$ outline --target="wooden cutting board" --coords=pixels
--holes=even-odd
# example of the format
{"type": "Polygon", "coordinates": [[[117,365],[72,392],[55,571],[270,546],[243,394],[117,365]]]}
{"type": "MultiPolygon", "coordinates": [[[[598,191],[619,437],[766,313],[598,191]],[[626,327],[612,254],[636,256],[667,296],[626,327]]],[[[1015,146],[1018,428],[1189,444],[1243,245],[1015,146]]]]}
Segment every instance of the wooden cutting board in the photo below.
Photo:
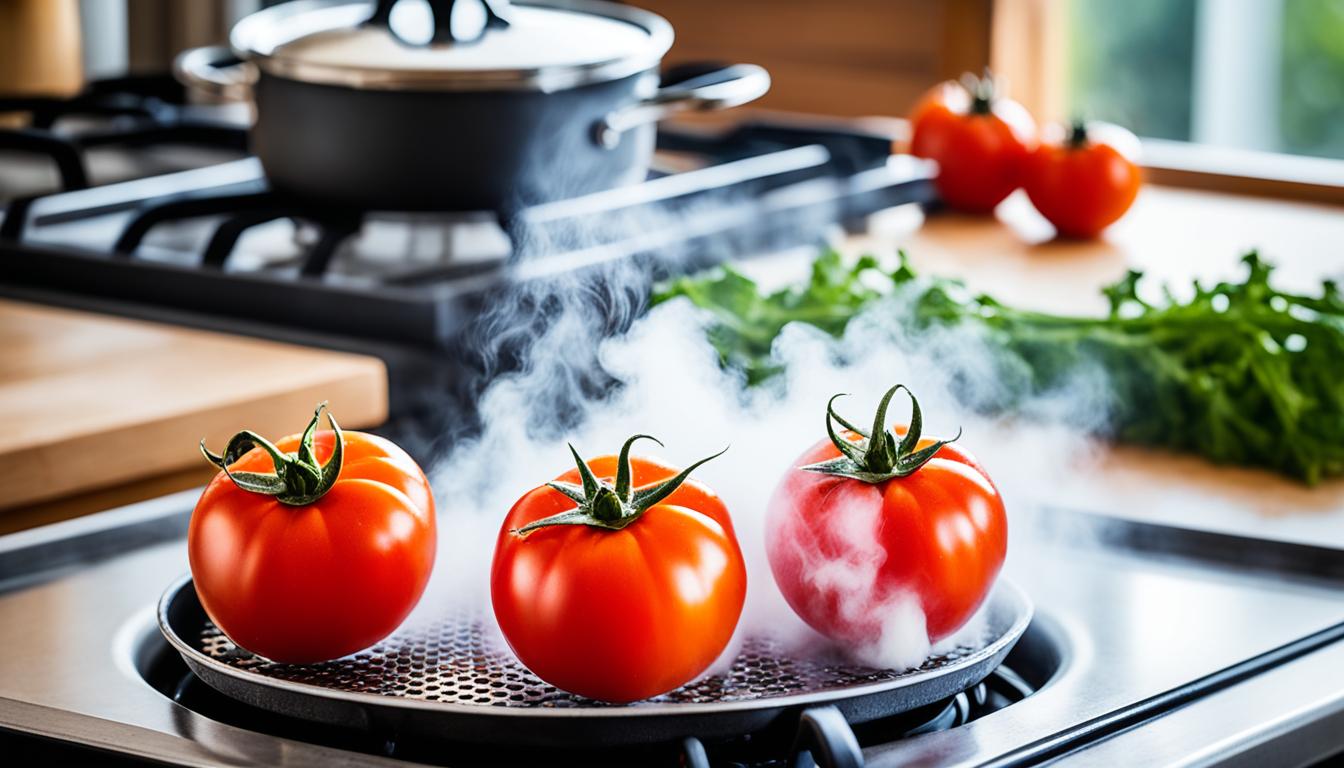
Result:
{"type": "Polygon", "coordinates": [[[1,510],[204,465],[196,445],[202,437],[218,450],[239,429],[248,428],[276,438],[303,429],[318,401],[327,400],[344,428],[370,427],[382,423],[387,417],[387,375],[382,361],[373,358],[0,299],[0,501],[1,510]]]}

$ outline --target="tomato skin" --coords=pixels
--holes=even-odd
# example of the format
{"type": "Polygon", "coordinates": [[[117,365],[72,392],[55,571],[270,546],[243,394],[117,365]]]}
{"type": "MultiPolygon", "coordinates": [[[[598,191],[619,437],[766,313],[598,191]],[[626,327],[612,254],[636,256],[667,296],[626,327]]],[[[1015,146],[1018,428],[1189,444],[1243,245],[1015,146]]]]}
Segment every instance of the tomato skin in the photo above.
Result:
{"type": "Polygon", "coordinates": [[[767,555],[777,583],[791,608],[814,629],[838,642],[858,648],[877,641],[881,634],[884,607],[900,593],[915,596],[924,610],[930,643],[948,637],[967,622],[987,597],[1007,554],[1007,522],[1003,503],[993,483],[970,454],[954,445],[944,446],[933,459],[911,475],[876,484],[800,470],[798,466],[836,458],[840,451],[827,439],[805,452],[780,481],[767,510],[767,555]],[[856,585],[852,578],[873,576],[873,584],[856,585]]]}
{"type": "MultiPolygon", "coordinates": [[[[237,645],[270,660],[288,663],[312,663],[333,659],[364,649],[389,635],[414,608],[430,577],[437,544],[434,504],[427,479],[412,459],[393,443],[377,436],[344,431],[344,461],[337,483],[314,504],[289,506],[270,497],[240,489],[221,471],[209,484],[197,504],[189,525],[188,552],[196,590],[210,619],[237,645]]],[[[271,458],[257,447],[230,466],[237,471],[272,472],[271,458]]],[[[319,462],[326,462],[334,446],[332,431],[317,431],[314,445],[319,462]]],[[[283,452],[297,451],[300,435],[292,435],[275,443],[283,452]]]]}
{"type": "Polygon", "coordinates": [[[1120,127],[1093,123],[1088,125],[1086,143],[1075,147],[1067,140],[1048,141],[1038,146],[1028,159],[1024,176],[1024,187],[1033,204],[1042,215],[1053,224],[1061,236],[1084,239],[1094,238],[1126,212],[1135,200],[1142,182],[1142,172],[1133,159],[1137,151],[1138,139],[1120,127]]]}
{"type": "MultiPolygon", "coordinates": [[[[582,525],[549,526],[520,535],[513,531],[529,523],[574,508],[574,502],[545,485],[528,492],[511,508],[499,532],[492,569],[492,600],[498,624],[514,653],[533,673],[561,689],[599,700],[623,703],[652,697],[679,687],[702,673],[723,651],[733,634],[745,600],[746,570],[726,507],[713,491],[691,479],[624,529],[613,531],[582,525]]],[[[631,457],[636,489],[676,475],[678,470],[651,459],[631,457]]],[[[609,481],[616,475],[617,458],[604,456],[588,462],[596,477],[609,481]]],[[[580,479],[576,468],[556,479],[576,484],[580,479]]]]}
{"type": "Polygon", "coordinates": [[[1020,104],[1004,98],[992,99],[989,113],[975,113],[971,95],[963,85],[950,81],[938,85],[922,98],[911,114],[910,153],[916,156],[934,160],[940,165],[935,185],[943,201],[951,208],[978,214],[988,214],[1021,184],[1022,171],[1035,136],[1035,123],[1020,104]]]}

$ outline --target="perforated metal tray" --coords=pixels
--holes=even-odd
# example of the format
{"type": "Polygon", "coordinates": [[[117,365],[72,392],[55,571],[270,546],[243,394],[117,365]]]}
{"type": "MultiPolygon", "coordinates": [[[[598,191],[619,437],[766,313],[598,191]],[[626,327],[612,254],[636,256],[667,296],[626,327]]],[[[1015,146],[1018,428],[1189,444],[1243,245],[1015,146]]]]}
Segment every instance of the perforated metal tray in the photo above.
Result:
{"type": "Polygon", "coordinates": [[[159,605],[159,625],[164,636],[203,681],[228,696],[260,708],[323,723],[456,740],[541,745],[593,742],[612,744],[648,743],[683,737],[719,738],[762,730],[781,717],[814,705],[835,704],[851,723],[908,711],[950,697],[980,681],[1002,661],[1026,628],[1033,612],[1029,599],[1006,580],[998,584],[988,606],[986,630],[978,643],[962,645],[907,671],[866,668],[835,658],[796,657],[768,638],[749,638],[727,671],[702,678],[663,696],[629,705],[609,705],[561,691],[535,677],[507,652],[493,647],[475,616],[452,614],[402,630],[368,650],[335,661],[312,665],[287,665],[268,661],[237,648],[206,616],[189,577],[167,589],[159,605]]]}

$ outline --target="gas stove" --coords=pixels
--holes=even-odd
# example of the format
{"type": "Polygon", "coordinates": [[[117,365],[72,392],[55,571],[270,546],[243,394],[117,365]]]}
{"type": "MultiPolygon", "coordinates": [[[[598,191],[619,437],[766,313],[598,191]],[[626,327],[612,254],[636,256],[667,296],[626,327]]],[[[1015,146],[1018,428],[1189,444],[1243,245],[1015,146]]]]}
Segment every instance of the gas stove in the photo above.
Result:
{"type": "MultiPolygon", "coordinates": [[[[637,744],[595,746],[593,739],[538,748],[527,739],[411,731],[376,716],[339,725],[224,695],[193,669],[160,630],[155,603],[186,571],[184,536],[194,491],[0,539],[0,748],[20,761],[113,764],[340,766],[349,765],[629,764],[706,766],[853,765],[1034,765],[1065,758],[1072,764],[1307,765],[1344,752],[1344,699],[1337,673],[1344,665],[1344,551],[1046,510],[1020,521],[1009,576],[1037,605],[1029,624],[983,674],[910,707],[888,708],[843,692],[813,699],[787,698],[764,719],[731,729],[711,706],[699,721],[637,744]]],[[[11,195],[0,228],[0,295],[377,355],[389,363],[396,428],[446,434],[467,418],[442,402],[449,391],[466,401],[510,360],[474,360],[469,345],[480,310],[530,284],[594,277],[632,263],[643,279],[816,242],[828,228],[857,228],[874,211],[931,201],[930,167],[889,154],[889,137],[843,124],[777,119],[716,131],[662,129],[655,171],[645,183],[518,211],[423,213],[327,208],[276,194],[243,144],[245,114],[181,104],[181,95],[162,78],[98,84],[74,101],[0,102],[0,110],[33,110],[34,127],[0,135],[0,148],[21,152],[0,171],[0,189],[11,195]]],[[[488,699],[502,688],[525,699],[549,697],[507,669],[472,686],[436,680],[460,696],[488,699]]],[[[748,671],[772,695],[770,674],[748,671]]]]}
{"type": "Polygon", "coordinates": [[[970,688],[901,715],[868,717],[852,727],[813,708],[790,707],[760,731],[702,739],[692,732],[662,742],[597,749],[584,741],[543,750],[519,746],[528,739],[457,740],[381,727],[376,718],[357,726],[334,727],[248,705],[218,692],[191,672],[160,632],[154,611],[159,595],[186,571],[184,533],[196,492],[188,492],[0,539],[0,741],[11,756],[40,761],[189,765],[450,765],[607,764],[760,766],[794,764],[897,766],[1031,766],[1064,757],[1078,765],[1309,765],[1344,750],[1344,697],[1337,674],[1344,661],[1344,601],[1340,589],[1344,552],[1137,523],[1120,523],[1065,510],[1042,512],[1032,526],[1031,568],[1010,575],[1035,599],[1037,610],[1023,636],[993,673],[970,688]]]}

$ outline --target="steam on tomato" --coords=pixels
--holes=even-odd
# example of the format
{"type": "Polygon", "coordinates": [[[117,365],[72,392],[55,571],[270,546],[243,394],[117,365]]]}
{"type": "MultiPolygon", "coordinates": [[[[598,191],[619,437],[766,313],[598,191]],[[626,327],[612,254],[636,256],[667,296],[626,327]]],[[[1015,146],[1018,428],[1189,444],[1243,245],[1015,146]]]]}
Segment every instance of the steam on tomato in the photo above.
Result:
{"type": "Polygon", "coordinates": [[[626,702],[652,697],[678,687],[698,676],[722,653],[734,632],[745,598],[746,570],[727,510],[713,490],[686,478],[703,460],[680,472],[655,460],[628,455],[633,442],[648,436],[638,435],[626,441],[618,456],[603,456],[586,463],[571,446],[577,468],[525,494],[509,512],[499,533],[492,569],[492,601],[499,626],[515,654],[534,674],[562,689],[599,700],[626,702]]]}
{"type": "Polygon", "coordinates": [[[941,198],[949,207],[973,213],[989,213],[1021,184],[1021,173],[1035,135],[1035,123],[1021,104],[997,95],[992,77],[977,78],[968,74],[959,82],[945,82],[935,87],[918,102],[910,118],[911,130],[910,151],[913,155],[938,162],[938,174],[934,182],[941,198]]]}
{"type": "Polygon", "coordinates": [[[1135,200],[1142,181],[1141,172],[1136,162],[1139,142],[1133,134],[1117,125],[1075,122],[1066,136],[1056,127],[1054,139],[1042,143],[1026,161],[1023,185],[1034,206],[1064,237],[1093,238],[1123,215],[1135,200]]]}
{"type": "Polygon", "coordinates": [[[916,599],[924,614],[930,643],[950,635],[967,622],[987,597],[1006,556],[1007,527],[1004,507],[996,488],[977,461],[949,441],[922,439],[921,412],[913,396],[909,430],[887,431],[886,410],[899,385],[885,393],[870,431],[854,426],[834,412],[834,397],[826,409],[829,438],[811,447],[785,475],[771,499],[767,514],[767,555],[777,583],[791,608],[815,630],[853,649],[873,648],[888,626],[894,606],[907,599],[916,599]],[[867,581],[859,585],[853,577],[860,575],[867,581]]]}
{"type": "Polygon", "coordinates": [[[268,659],[289,663],[310,663],[334,659],[363,649],[390,635],[416,605],[428,581],[436,551],[435,514],[429,483],[413,459],[389,440],[359,432],[343,432],[329,414],[330,431],[316,429],[324,404],[319,406],[306,430],[273,443],[247,430],[233,436],[222,456],[200,449],[222,471],[209,483],[196,506],[189,526],[188,549],[195,588],[208,616],[236,645],[268,659]]]}

